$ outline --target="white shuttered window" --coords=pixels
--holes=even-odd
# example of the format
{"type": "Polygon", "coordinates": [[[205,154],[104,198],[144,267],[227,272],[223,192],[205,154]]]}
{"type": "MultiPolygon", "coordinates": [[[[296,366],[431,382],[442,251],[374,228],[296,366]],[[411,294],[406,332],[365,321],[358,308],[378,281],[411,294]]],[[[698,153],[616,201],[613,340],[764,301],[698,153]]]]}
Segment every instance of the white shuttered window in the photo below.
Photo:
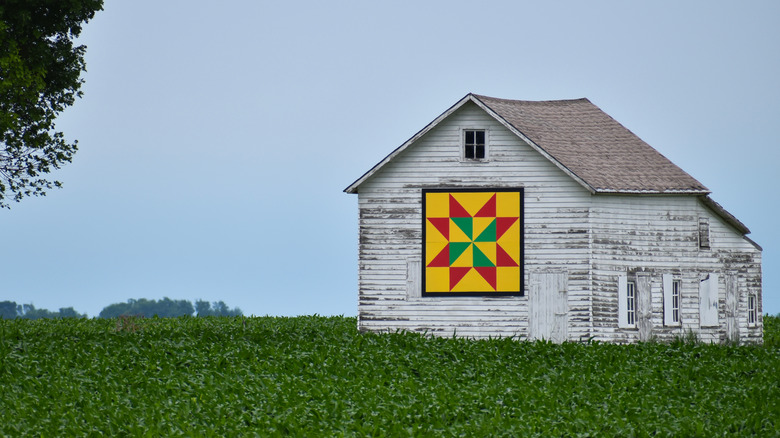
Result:
{"type": "Polygon", "coordinates": [[[628,281],[627,275],[620,275],[618,278],[618,328],[636,328],[636,304],[637,300],[635,283],[628,281]]]}
{"type": "Polygon", "coordinates": [[[664,315],[664,325],[669,326],[678,326],[681,322],[680,308],[681,298],[681,281],[674,279],[672,274],[663,274],[663,293],[664,315]]]}

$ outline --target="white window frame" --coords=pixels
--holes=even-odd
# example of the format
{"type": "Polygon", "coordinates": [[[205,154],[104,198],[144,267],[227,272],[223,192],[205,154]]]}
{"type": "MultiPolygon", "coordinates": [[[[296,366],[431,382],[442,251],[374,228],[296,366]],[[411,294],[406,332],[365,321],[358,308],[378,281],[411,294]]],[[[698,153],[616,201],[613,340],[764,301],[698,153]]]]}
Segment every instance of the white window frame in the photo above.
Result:
{"type": "MultiPolygon", "coordinates": [[[[461,128],[460,153],[461,162],[483,162],[489,160],[489,130],[485,127],[473,127],[470,126],[461,128]],[[480,131],[484,133],[484,158],[466,158],[466,151],[467,146],[466,141],[466,136],[469,131],[475,132],[480,131]]],[[[476,147],[475,149],[475,156],[476,154],[476,147]]]]}
{"type": "Polygon", "coordinates": [[[757,326],[758,321],[757,302],[757,295],[753,293],[749,293],[747,297],[747,319],[749,327],[753,327],[757,326]]]}
{"type": "Polygon", "coordinates": [[[637,290],[635,281],[628,281],[627,275],[620,275],[618,278],[618,328],[636,328],[637,314],[637,290]]]}
{"type": "Polygon", "coordinates": [[[663,274],[663,294],[664,316],[664,326],[677,326],[681,325],[682,280],[674,278],[673,274],[663,274]]]}
{"type": "Polygon", "coordinates": [[[636,282],[632,281],[627,281],[626,296],[627,301],[626,310],[627,320],[627,324],[632,327],[636,327],[636,305],[637,301],[636,288],[636,282]]]}
{"type": "Polygon", "coordinates": [[[682,284],[681,280],[677,279],[672,281],[672,322],[676,324],[680,324],[681,320],[681,311],[682,289],[682,284]]]}

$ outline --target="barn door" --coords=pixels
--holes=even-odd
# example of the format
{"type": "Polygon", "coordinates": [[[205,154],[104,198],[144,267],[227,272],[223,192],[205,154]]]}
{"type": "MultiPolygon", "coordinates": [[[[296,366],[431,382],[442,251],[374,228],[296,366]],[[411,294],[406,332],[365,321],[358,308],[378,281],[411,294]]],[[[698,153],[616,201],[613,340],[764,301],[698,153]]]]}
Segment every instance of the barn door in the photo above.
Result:
{"type": "Polygon", "coordinates": [[[637,315],[636,322],[639,333],[639,340],[645,342],[652,340],[653,325],[652,320],[652,306],[651,283],[650,276],[644,273],[636,273],[636,294],[637,292],[636,309],[637,315]]]}
{"type": "Polygon", "coordinates": [[[725,277],[726,290],[725,311],[726,335],[728,342],[739,342],[739,329],[737,321],[739,297],[738,290],[738,275],[730,274],[725,277]]]}
{"type": "Polygon", "coordinates": [[[567,340],[568,324],[568,311],[567,276],[566,272],[530,272],[529,311],[529,339],[544,339],[559,343],[567,340]]]}

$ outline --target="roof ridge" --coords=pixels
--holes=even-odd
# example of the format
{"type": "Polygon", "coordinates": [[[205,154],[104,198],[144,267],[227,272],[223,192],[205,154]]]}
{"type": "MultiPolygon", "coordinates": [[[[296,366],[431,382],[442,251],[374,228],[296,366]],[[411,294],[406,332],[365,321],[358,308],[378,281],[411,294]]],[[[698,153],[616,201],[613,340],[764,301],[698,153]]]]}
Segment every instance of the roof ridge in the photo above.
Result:
{"type": "Polygon", "coordinates": [[[538,103],[541,104],[557,104],[579,102],[587,102],[593,104],[588,98],[584,97],[580,98],[564,99],[540,100],[529,100],[511,99],[499,98],[483,95],[472,93],[468,94],[480,100],[486,99],[501,102],[505,102],[509,103],[518,102],[528,104],[538,103]]]}

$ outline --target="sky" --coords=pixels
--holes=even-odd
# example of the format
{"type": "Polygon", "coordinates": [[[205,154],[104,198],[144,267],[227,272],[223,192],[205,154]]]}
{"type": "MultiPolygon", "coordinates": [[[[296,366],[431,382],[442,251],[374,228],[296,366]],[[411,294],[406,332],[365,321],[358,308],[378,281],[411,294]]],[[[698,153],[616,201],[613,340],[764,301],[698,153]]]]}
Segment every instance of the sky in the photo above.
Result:
{"type": "Polygon", "coordinates": [[[714,199],[750,228],[750,237],[763,247],[764,313],[780,314],[780,240],[775,223],[780,212],[780,30],[780,1],[533,2],[515,1],[273,2],[253,0],[205,1],[109,1],[84,28],[79,43],[87,45],[84,96],[59,116],[56,128],[80,145],[73,162],[51,175],[65,186],[41,198],[28,198],[0,212],[3,241],[0,257],[0,298],[51,310],[70,307],[94,317],[107,305],[135,298],[222,301],[248,315],[357,315],[357,197],[341,191],[468,92],[509,99],[544,100],[586,97],[709,188],[714,199]]]}

